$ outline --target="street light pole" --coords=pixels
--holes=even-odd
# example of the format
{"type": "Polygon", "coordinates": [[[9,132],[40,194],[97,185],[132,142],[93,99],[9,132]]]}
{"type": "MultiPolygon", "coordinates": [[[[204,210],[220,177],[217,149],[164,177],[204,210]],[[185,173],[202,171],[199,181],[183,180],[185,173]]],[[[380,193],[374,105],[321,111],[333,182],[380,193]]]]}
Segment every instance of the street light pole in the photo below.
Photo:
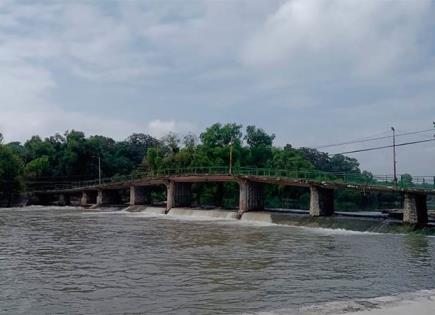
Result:
{"type": "Polygon", "coordinates": [[[395,128],[393,127],[391,127],[391,129],[393,133],[393,161],[394,179],[394,184],[397,185],[397,169],[396,152],[396,139],[395,128]]]}
{"type": "Polygon", "coordinates": [[[101,158],[102,157],[98,156],[98,162],[99,178],[99,185],[101,185],[101,158]]]}
{"type": "Polygon", "coordinates": [[[101,157],[100,155],[98,156],[91,156],[93,157],[97,159],[98,159],[98,180],[100,186],[102,181],[101,176],[102,174],[101,169],[101,157]]]}
{"type": "Polygon", "coordinates": [[[232,167],[233,151],[233,141],[231,138],[231,141],[229,143],[230,147],[229,164],[229,174],[232,175],[232,167]]]}

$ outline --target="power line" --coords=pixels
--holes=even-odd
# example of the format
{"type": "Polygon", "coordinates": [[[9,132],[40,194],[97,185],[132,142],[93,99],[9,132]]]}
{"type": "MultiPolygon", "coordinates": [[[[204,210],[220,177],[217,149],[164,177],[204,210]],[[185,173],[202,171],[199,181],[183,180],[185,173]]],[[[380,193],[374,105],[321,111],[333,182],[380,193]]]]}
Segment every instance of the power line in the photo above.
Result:
{"type": "MultiPolygon", "coordinates": [[[[371,138],[365,138],[367,139],[349,141],[338,143],[326,145],[321,145],[314,148],[318,149],[332,147],[358,143],[368,142],[377,140],[393,138],[392,137],[391,135],[388,136],[377,137],[371,138]]],[[[407,132],[399,134],[396,135],[396,137],[411,135],[427,132],[431,131],[435,131],[434,130],[433,128],[430,129],[422,130],[411,132],[407,132]]]]}
{"type": "MultiPolygon", "coordinates": [[[[361,152],[370,151],[376,150],[390,148],[394,146],[392,145],[385,145],[387,146],[382,146],[369,148],[356,150],[338,153],[330,154],[331,155],[348,154],[361,152]]],[[[401,146],[403,146],[415,144],[428,142],[435,141],[435,139],[427,139],[425,140],[415,141],[397,144],[395,145],[396,147],[401,146]]]]}

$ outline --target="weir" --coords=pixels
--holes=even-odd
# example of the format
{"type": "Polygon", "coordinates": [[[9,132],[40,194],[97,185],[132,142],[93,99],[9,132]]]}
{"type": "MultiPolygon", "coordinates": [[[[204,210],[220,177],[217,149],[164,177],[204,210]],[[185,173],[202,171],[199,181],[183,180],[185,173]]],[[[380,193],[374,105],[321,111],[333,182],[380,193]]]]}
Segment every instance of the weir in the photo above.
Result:
{"type": "MultiPolygon", "coordinates": [[[[94,183],[87,186],[69,186],[63,189],[35,191],[33,200],[40,203],[66,205],[71,202],[70,197],[74,194],[81,194],[80,202],[81,206],[98,205],[105,205],[127,203],[132,207],[152,204],[152,196],[151,191],[157,187],[166,186],[166,213],[172,208],[192,207],[192,183],[218,183],[214,198],[217,208],[223,207],[223,183],[237,183],[239,187],[239,201],[238,218],[242,217],[244,213],[263,211],[265,207],[265,200],[264,185],[275,185],[310,188],[310,199],[309,214],[311,218],[326,217],[334,215],[334,191],[340,189],[349,189],[367,192],[373,191],[383,193],[398,192],[404,194],[403,222],[421,227],[428,224],[427,195],[435,195],[435,188],[425,183],[420,185],[412,184],[406,186],[377,181],[377,179],[357,178],[353,175],[347,177],[340,174],[311,173],[254,169],[251,171],[241,170],[236,174],[229,174],[226,168],[221,174],[213,168],[195,168],[185,173],[181,170],[176,170],[175,175],[166,174],[162,175],[145,175],[136,179],[111,180],[103,184],[94,183]],[[129,200],[126,199],[125,191],[129,191],[129,200]]],[[[163,194],[157,193],[156,198],[163,194]]]]}

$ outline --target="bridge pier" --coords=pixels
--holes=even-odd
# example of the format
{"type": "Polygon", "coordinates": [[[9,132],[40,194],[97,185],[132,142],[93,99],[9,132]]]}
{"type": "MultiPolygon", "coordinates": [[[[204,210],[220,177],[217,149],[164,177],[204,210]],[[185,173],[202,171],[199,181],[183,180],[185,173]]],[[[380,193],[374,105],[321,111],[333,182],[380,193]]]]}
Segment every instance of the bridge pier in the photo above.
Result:
{"type": "Polygon", "coordinates": [[[187,183],[170,181],[167,185],[167,213],[171,208],[178,207],[189,207],[191,204],[191,189],[192,183],[187,183]]]}
{"type": "Polygon", "coordinates": [[[84,207],[90,204],[96,204],[97,202],[97,192],[95,191],[82,191],[82,195],[80,200],[80,204],[83,208],[84,207]]]}
{"type": "Polygon", "coordinates": [[[71,204],[70,200],[70,196],[67,194],[59,194],[58,199],[58,204],[59,206],[63,206],[70,205],[71,204]]]}
{"type": "Polygon", "coordinates": [[[119,191],[117,190],[111,189],[113,190],[98,190],[97,199],[97,205],[112,204],[119,204],[121,203],[121,199],[119,195],[119,191]]]}
{"type": "Polygon", "coordinates": [[[414,224],[418,226],[425,226],[428,222],[427,199],[427,194],[408,193],[404,193],[404,198],[403,221],[405,223],[414,224]]]}
{"type": "Polygon", "coordinates": [[[150,187],[131,186],[130,189],[130,204],[131,206],[138,205],[152,204],[151,192],[149,188],[150,187]]]}
{"type": "Polygon", "coordinates": [[[334,212],[334,190],[332,189],[323,188],[318,186],[310,186],[310,207],[309,212],[310,216],[314,217],[323,216],[331,216],[334,212]]]}
{"type": "Polygon", "coordinates": [[[264,210],[264,184],[247,180],[240,180],[239,183],[240,190],[239,203],[239,209],[238,216],[240,219],[244,212],[258,210],[264,210]]]}

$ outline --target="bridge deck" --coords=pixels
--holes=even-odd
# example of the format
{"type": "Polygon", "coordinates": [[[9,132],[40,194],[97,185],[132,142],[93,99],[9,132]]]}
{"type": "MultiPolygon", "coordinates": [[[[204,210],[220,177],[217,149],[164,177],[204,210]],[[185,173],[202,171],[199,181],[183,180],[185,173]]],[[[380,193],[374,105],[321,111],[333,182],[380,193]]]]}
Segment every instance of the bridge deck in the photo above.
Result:
{"type": "Polygon", "coordinates": [[[318,186],[331,189],[350,189],[363,191],[390,192],[414,193],[435,195],[435,188],[427,188],[423,186],[413,187],[403,187],[392,184],[363,183],[354,183],[337,180],[327,180],[294,178],[290,178],[277,176],[259,175],[197,174],[199,175],[181,175],[159,176],[149,176],[135,179],[113,180],[109,181],[105,180],[102,184],[94,183],[78,183],[66,186],[35,190],[34,193],[74,193],[84,191],[89,191],[103,189],[109,190],[112,189],[127,189],[132,186],[152,186],[167,185],[170,181],[179,182],[200,183],[209,182],[239,182],[242,180],[248,180],[254,182],[287,186],[303,187],[318,186]]]}

